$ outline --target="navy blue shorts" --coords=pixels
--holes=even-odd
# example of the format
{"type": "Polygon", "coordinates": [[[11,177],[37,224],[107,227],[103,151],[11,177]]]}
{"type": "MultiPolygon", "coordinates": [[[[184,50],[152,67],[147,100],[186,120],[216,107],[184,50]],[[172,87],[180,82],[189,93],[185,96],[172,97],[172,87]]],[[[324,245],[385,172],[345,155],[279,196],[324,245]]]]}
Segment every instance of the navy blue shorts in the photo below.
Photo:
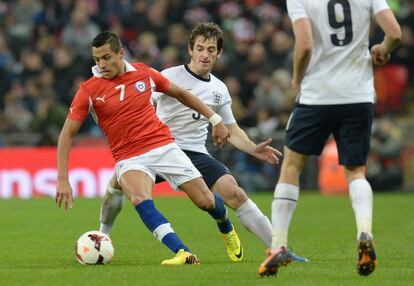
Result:
{"type": "Polygon", "coordinates": [[[373,105],[370,103],[357,103],[355,104],[329,105],[304,105],[300,104],[295,107],[292,113],[287,126],[286,131],[285,143],[288,148],[296,152],[306,155],[320,155],[328,138],[332,133],[337,144],[339,159],[339,164],[347,166],[360,166],[365,165],[369,149],[373,115],[373,105]]]}
{"type": "MultiPolygon", "coordinates": [[[[224,164],[217,160],[213,157],[211,155],[197,152],[183,150],[185,154],[189,157],[195,167],[198,169],[207,185],[209,189],[214,185],[219,178],[226,174],[230,174],[229,170],[224,164]]],[[[162,182],[165,180],[157,176],[156,179],[156,183],[162,182]]]]}

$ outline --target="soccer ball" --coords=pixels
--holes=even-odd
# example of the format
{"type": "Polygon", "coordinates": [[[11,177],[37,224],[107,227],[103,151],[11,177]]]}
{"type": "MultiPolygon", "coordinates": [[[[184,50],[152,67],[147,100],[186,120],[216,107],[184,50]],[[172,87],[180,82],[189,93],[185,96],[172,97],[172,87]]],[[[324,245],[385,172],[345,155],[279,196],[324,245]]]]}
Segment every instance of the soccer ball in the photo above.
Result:
{"type": "Polygon", "coordinates": [[[78,262],[84,265],[90,265],[107,264],[111,261],[114,254],[114,250],[111,239],[105,234],[101,232],[97,231],[90,231],[81,235],[77,241],[75,251],[78,262]]]}

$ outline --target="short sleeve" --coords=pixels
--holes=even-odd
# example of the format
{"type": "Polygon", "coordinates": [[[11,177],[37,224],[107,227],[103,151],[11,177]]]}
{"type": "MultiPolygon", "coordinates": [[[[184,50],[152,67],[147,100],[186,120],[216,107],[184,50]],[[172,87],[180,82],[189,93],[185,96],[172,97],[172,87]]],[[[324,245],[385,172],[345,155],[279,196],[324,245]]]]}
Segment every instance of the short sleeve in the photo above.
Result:
{"type": "Polygon", "coordinates": [[[81,84],[71,104],[70,109],[68,114],[68,118],[77,121],[83,122],[87,116],[89,112],[90,102],[90,97],[88,93],[84,90],[83,84],[81,84]]]}
{"type": "Polygon", "coordinates": [[[388,4],[387,4],[386,0],[372,0],[372,11],[373,15],[374,15],[383,10],[390,9],[388,4]]]}
{"type": "Polygon", "coordinates": [[[223,102],[217,111],[218,114],[222,117],[224,125],[225,124],[232,124],[236,122],[232,110],[232,102],[231,97],[227,88],[223,83],[223,88],[221,92],[223,92],[223,102]]]}
{"type": "Polygon", "coordinates": [[[301,18],[308,18],[305,7],[303,2],[305,2],[302,0],[287,0],[287,6],[288,14],[290,18],[292,23],[301,18]]]}
{"type": "Polygon", "coordinates": [[[151,78],[155,85],[155,91],[161,92],[164,93],[168,91],[170,85],[170,81],[159,72],[156,70],[152,68],[149,68],[149,73],[151,78]]]}
{"type": "Polygon", "coordinates": [[[221,107],[217,113],[222,117],[223,123],[227,125],[230,124],[236,123],[236,121],[233,114],[231,106],[231,101],[229,101],[229,102],[221,107]]]}

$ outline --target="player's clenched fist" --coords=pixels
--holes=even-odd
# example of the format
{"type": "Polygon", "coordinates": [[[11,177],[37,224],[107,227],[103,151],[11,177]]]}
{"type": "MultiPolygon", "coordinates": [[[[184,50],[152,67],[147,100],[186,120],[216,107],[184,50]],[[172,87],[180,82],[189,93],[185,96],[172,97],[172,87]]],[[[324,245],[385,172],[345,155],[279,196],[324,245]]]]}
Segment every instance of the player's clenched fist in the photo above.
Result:
{"type": "Polygon", "coordinates": [[[378,45],[374,45],[371,49],[371,52],[372,60],[374,64],[380,66],[386,64],[390,59],[390,53],[386,51],[383,45],[379,44],[376,44],[378,45]]]}
{"type": "Polygon", "coordinates": [[[221,122],[212,127],[212,135],[214,144],[219,146],[220,148],[224,146],[227,142],[227,141],[230,136],[230,134],[227,128],[223,122],[221,122]]]}

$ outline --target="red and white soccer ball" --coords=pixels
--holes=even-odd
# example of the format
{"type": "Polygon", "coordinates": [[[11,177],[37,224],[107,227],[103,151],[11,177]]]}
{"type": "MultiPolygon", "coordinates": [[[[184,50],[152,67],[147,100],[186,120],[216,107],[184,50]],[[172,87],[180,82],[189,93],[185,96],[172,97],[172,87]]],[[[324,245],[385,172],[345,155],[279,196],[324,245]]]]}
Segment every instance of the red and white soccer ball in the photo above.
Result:
{"type": "Polygon", "coordinates": [[[84,265],[91,265],[108,264],[112,260],[114,253],[114,249],[111,240],[108,235],[98,231],[90,231],[81,235],[77,241],[75,251],[78,262],[84,265]]]}

